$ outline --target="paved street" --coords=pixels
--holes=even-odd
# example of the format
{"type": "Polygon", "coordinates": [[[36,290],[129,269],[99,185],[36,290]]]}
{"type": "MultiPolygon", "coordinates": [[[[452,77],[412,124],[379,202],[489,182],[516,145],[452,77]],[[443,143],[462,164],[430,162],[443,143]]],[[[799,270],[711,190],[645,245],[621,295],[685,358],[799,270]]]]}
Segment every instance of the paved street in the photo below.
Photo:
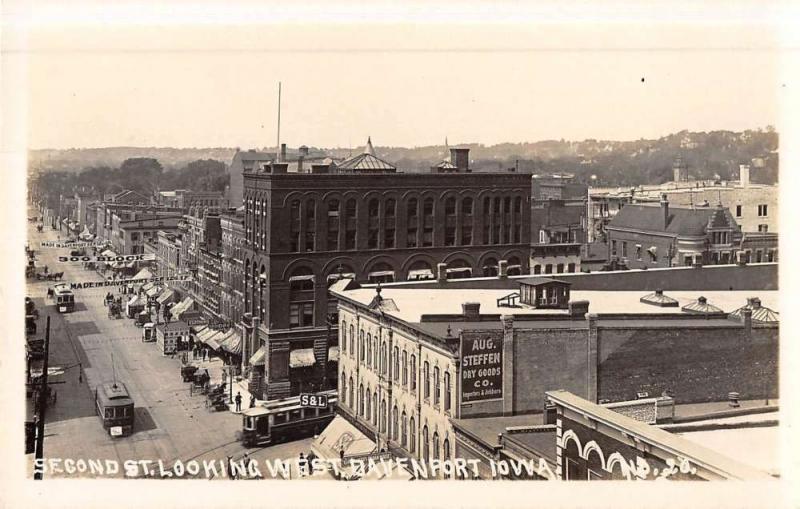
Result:
{"type": "MultiPolygon", "coordinates": [[[[45,293],[52,282],[28,280],[28,295],[33,298],[40,313],[37,337],[43,338],[47,315],[51,317],[50,367],[71,367],[61,377],[66,383],[53,386],[58,394],[56,404],[48,407],[44,449],[46,458],[116,459],[120,465],[127,460],[162,460],[166,466],[176,461],[223,459],[227,456],[240,457],[246,451],[236,440],[236,433],[241,427],[241,417],[229,412],[212,412],[206,409],[204,395],[190,395],[189,384],[181,381],[178,359],[159,355],[156,344],[141,342],[141,331],[129,318],[109,319],[102,299],[109,289],[75,289],[76,310],[72,313],[59,314],[45,293]],[[135,404],[134,435],[113,439],[103,428],[94,408],[93,390],[99,384],[115,378],[127,385],[135,404]],[[79,381],[79,362],[83,368],[83,381],[79,381]]],[[[36,232],[34,223],[29,225],[29,246],[36,251],[37,265],[47,265],[52,273],[64,270],[64,281],[96,281],[102,279],[96,272],[83,269],[82,263],[57,263],[57,256],[69,253],[68,249],[41,248],[41,241],[58,239],[59,233],[47,225],[42,233],[36,232]]],[[[254,452],[259,460],[271,458],[291,458],[309,450],[308,439],[254,452]]],[[[34,209],[29,215],[39,215],[34,209]]]]}

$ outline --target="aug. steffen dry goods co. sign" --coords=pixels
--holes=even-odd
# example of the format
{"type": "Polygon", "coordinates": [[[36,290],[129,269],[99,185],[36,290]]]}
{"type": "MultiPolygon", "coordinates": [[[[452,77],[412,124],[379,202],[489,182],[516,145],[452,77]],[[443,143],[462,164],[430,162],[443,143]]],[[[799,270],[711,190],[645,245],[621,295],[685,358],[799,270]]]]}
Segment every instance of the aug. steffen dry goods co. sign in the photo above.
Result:
{"type": "Polygon", "coordinates": [[[477,334],[463,333],[461,341],[461,403],[471,403],[503,399],[502,353],[502,337],[494,337],[484,334],[477,334]]]}

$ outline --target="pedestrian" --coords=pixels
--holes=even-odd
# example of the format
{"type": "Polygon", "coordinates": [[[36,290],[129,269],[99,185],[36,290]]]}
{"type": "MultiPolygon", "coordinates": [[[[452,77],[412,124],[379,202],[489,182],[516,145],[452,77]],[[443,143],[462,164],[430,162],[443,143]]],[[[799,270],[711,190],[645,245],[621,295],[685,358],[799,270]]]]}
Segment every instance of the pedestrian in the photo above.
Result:
{"type": "Polygon", "coordinates": [[[254,408],[255,406],[256,398],[254,394],[251,394],[250,399],[250,403],[249,408],[254,408]]]}
{"type": "Polygon", "coordinates": [[[49,269],[47,265],[45,265],[44,268],[44,274],[47,275],[49,269]]]}
{"type": "Polygon", "coordinates": [[[203,360],[206,361],[208,360],[208,350],[207,348],[203,348],[203,360]]]}
{"type": "Polygon", "coordinates": [[[234,399],[235,399],[235,404],[236,412],[241,412],[241,407],[242,397],[240,392],[237,392],[237,394],[234,399]]]}
{"type": "Polygon", "coordinates": [[[232,468],[232,457],[227,455],[226,460],[226,461],[228,477],[232,479],[234,478],[234,474],[232,468]]]}

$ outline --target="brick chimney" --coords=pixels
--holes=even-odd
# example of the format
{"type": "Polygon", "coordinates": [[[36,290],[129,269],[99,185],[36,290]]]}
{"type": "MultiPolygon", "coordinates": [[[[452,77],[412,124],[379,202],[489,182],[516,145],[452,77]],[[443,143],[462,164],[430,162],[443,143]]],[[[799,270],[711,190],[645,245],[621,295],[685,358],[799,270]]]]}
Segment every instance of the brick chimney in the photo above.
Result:
{"type": "Polygon", "coordinates": [[[456,166],[458,173],[465,173],[470,172],[469,165],[469,148],[450,148],[451,158],[451,163],[456,166]]]}
{"type": "Polygon", "coordinates": [[[743,308],[742,311],[742,322],[743,320],[745,334],[747,338],[750,338],[752,333],[752,310],[749,308],[743,308]]]}
{"type": "Polygon", "coordinates": [[[739,165],[739,181],[740,185],[744,188],[748,188],[750,184],[750,165],[739,165]]]}
{"type": "Polygon", "coordinates": [[[506,260],[500,260],[498,263],[498,278],[502,279],[506,279],[508,276],[508,261],[506,260]]]}
{"type": "Polygon", "coordinates": [[[669,221],[669,202],[666,194],[662,194],[660,203],[662,211],[663,219],[663,227],[666,231],[669,221]]]}
{"type": "Polygon", "coordinates": [[[306,157],[309,155],[309,149],[307,146],[303,145],[300,147],[299,148],[299,152],[301,156],[306,157]]]}
{"type": "Polygon", "coordinates": [[[437,281],[439,282],[443,282],[447,280],[447,264],[445,263],[441,263],[437,264],[437,281]]]}
{"type": "Polygon", "coordinates": [[[270,166],[272,166],[272,174],[286,174],[288,170],[288,163],[284,163],[280,162],[282,163],[274,163],[270,166]]]}
{"type": "Polygon", "coordinates": [[[279,162],[285,162],[286,160],[286,152],[287,148],[285,143],[281,143],[280,149],[279,162]]]}
{"type": "Polygon", "coordinates": [[[473,319],[477,319],[480,314],[480,302],[466,302],[462,304],[462,308],[463,314],[465,318],[473,319]]]}

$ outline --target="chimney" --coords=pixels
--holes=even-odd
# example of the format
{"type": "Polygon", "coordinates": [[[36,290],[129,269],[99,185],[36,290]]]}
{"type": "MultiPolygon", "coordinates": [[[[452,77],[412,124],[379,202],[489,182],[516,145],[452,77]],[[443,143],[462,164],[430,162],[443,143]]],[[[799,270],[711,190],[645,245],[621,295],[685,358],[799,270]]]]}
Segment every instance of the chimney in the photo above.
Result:
{"type": "Polygon", "coordinates": [[[438,264],[437,265],[437,281],[441,283],[447,280],[447,264],[445,263],[440,263],[438,264]]]}
{"type": "Polygon", "coordinates": [[[463,314],[465,318],[473,319],[477,319],[480,314],[480,302],[466,302],[462,304],[462,308],[463,314]]]}
{"type": "Polygon", "coordinates": [[[280,147],[280,151],[279,162],[281,162],[281,163],[286,161],[286,152],[287,148],[285,143],[282,143],[280,147]]]}
{"type": "Polygon", "coordinates": [[[298,173],[303,173],[303,167],[304,157],[303,155],[299,155],[298,157],[297,164],[297,169],[298,173]]]}
{"type": "Polygon", "coordinates": [[[500,260],[498,263],[498,278],[502,279],[506,279],[508,276],[507,272],[508,270],[508,264],[507,260],[500,260]]]}
{"type": "Polygon", "coordinates": [[[575,317],[584,318],[589,311],[589,304],[590,304],[588,300],[581,300],[579,301],[573,301],[569,302],[568,307],[569,317],[575,317]]]}
{"type": "Polygon", "coordinates": [[[748,307],[742,308],[742,319],[744,327],[745,337],[750,339],[752,331],[752,310],[748,307]]]}
{"type": "Polygon", "coordinates": [[[301,156],[306,157],[309,155],[309,149],[307,146],[303,145],[300,148],[299,146],[299,151],[301,156]]]}
{"type": "Polygon", "coordinates": [[[282,163],[274,163],[270,166],[272,166],[272,173],[273,175],[278,174],[286,174],[288,170],[288,163],[284,163],[280,162],[282,163]]]}
{"type": "Polygon", "coordinates": [[[660,203],[663,215],[663,227],[666,231],[669,221],[669,202],[666,194],[662,194],[660,203]]]}
{"type": "Polygon", "coordinates": [[[739,181],[740,185],[744,188],[748,188],[750,183],[750,165],[739,165],[739,181]]]}
{"type": "Polygon", "coordinates": [[[469,148],[450,148],[451,160],[452,164],[456,166],[457,172],[461,173],[465,173],[470,172],[469,165],[469,148]]]}

